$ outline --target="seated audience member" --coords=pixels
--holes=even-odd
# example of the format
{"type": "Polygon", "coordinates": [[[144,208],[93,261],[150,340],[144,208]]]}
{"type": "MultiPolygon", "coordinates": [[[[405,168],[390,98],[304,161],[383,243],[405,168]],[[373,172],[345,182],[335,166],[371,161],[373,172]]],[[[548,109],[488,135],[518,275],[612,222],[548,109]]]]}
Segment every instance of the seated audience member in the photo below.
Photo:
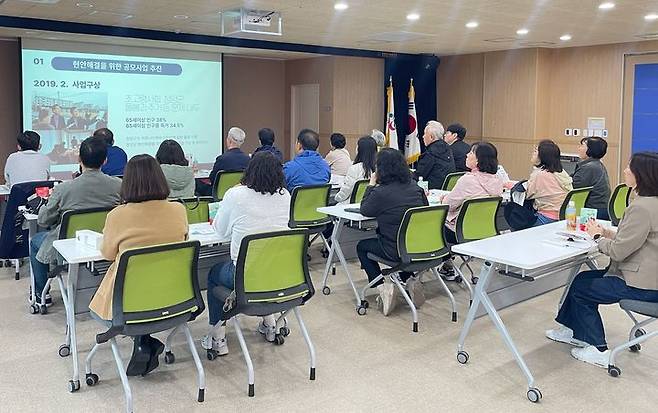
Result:
{"type": "Polygon", "coordinates": [[[249,155],[245,154],[240,148],[245,141],[246,135],[244,131],[236,126],[229,129],[225,142],[226,148],[223,154],[217,157],[209,177],[210,182],[213,183],[216,176],[219,171],[244,171],[250,160],[249,155]]]}
{"type": "Polygon", "coordinates": [[[275,139],[275,135],[273,130],[269,128],[263,128],[258,131],[258,135],[261,146],[257,148],[254,152],[254,154],[263,151],[271,152],[282,164],[283,162],[283,154],[279,149],[274,146],[275,139]]]}
{"type": "Polygon", "coordinates": [[[426,147],[424,152],[421,154],[417,164],[415,175],[417,179],[422,178],[428,182],[429,189],[441,189],[447,175],[456,171],[455,163],[452,152],[448,144],[443,140],[444,130],[442,124],[436,121],[430,121],[425,128],[423,136],[423,140],[426,147]]]}
{"type": "Polygon", "coordinates": [[[124,169],[127,162],[127,153],[121,148],[114,145],[114,137],[112,131],[106,128],[102,128],[95,131],[93,136],[98,137],[103,139],[108,147],[107,150],[107,162],[101,167],[101,171],[106,174],[112,176],[120,176],[124,174],[124,169]]]}
{"type": "Polygon", "coordinates": [[[189,162],[186,158],[182,148],[179,143],[174,140],[164,140],[161,144],[156,154],[156,158],[163,172],[170,190],[169,198],[182,198],[193,197],[195,194],[195,179],[193,167],[189,166],[189,162]]]}
{"type": "Polygon", "coordinates": [[[352,162],[349,152],[345,147],[346,145],[346,140],[343,134],[337,133],[333,133],[330,138],[332,148],[325,158],[325,160],[330,167],[331,171],[331,175],[345,176],[352,162]]]}
{"type": "Polygon", "coordinates": [[[572,356],[577,359],[607,369],[610,352],[608,348],[603,324],[598,308],[601,304],[614,304],[623,299],[636,300],[657,303],[658,299],[658,224],[658,152],[641,152],[632,156],[629,166],[624,171],[625,184],[634,189],[637,195],[626,210],[616,232],[592,219],[587,225],[587,231],[596,241],[600,252],[610,257],[611,263],[607,269],[581,272],[573,281],[555,320],[560,324],[558,328],[546,331],[546,335],[549,339],[575,346],[571,351],[572,356]]]}
{"type": "Polygon", "coordinates": [[[586,207],[598,210],[597,219],[608,220],[608,203],[611,193],[608,174],[606,169],[601,160],[606,155],[608,143],[600,137],[587,137],[582,139],[578,151],[578,155],[581,160],[576,166],[575,172],[572,176],[574,188],[593,187],[585,204],[586,207]]]}
{"type": "MultiPolygon", "coordinates": [[[[466,166],[470,171],[459,178],[453,190],[444,196],[441,203],[449,205],[444,231],[446,242],[453,244],[457,243],[456,232],[456,222],[462,206],[465,201],[476,198],[501,196],[503,189],[503,182],[497,174],[498,169],[497,152],[495,146],[487,142],[480,142],[473,145],[471,150],[466,157],[466,166]]],[[[440,272],[447,280],[454,280],[456,276],[452,265],[452,260],[447,260],[440,272]]]]}
{"type": "Polygon", "coordinates": [[[471,151],[470,145],[465,142],[464,141],[467,131],[461,124],[457,123],[458,124],[452,124],[447,128],[443,139],[449,144],[452,151],[456,169],[456,172],[466,172],[469,170],[466,164],[466,155],[471,151]]]}
{"type": "Polygon", "coordinates": [[[91,137],[84,140],[80,146],[79,157],[82,173],[79,177],[73,180],[64,182],[54,187],[47,203],[40,208],[37,221],[38,225],[42,227],[50,227],[49,231],[39,232],[31,239],[30,258],[31,266],[35,281],[35,295],[40,301],[40,295],[46,283],[50,263],[56,262],[57,254],[52,245],[58,237],[62,214],[67,211],[99,207],[113,207],[119,203],[119,193],[121,186],[121,180],[117,178],[108,176],[101,172],[100,168],[105,161],[107,153],[107,146],[101,138],[91,137]]]}
{"type": "Polygon", "coordinates": [[[377,144],[377,145],[380,149],[386,145],[386,138],[385,134],[381,131],[377,129],[373,129],[370,136],[374,139],[377,144]]]}
{"type": "MultiPolygon", "coordinates": [[[[357,245],[357,253],[361,266],[365,271],[370,282],[381,274],[380,264],[369,258],[367,253],[372,253],[383,258],[398,262],[397,237],[399,228],[403,217],[408,208],[428,205],[428,201],[424,192],[412,178],[407,164],[401,152],[390,148],[384,148],[378,153],[375,172],[370,176],[370,185],[366,190],[360,206],[360,212],[365,216],[376,218],[378,226],[377,231],[377,237],[359,241],[357,245]]],[[[397,290],[394,284],[383,281],[374,286],[379,290],[377,301],[384,315],[389,315],[396,305],[396,298],[397,290]]],[[[405,282],[411,298],[417,307],[421,306],[424,301],[424,296],[420,282],[412,273],[404,272],[399,274],[401,281],[405,282]]]]}
{"type": "Polygon", "coordinates": [[[552,140],[543,140],[539,144],[533,151],[531,160],[535,168],[528,180],[527,184],[526,199],[534,200],[533,205],[536,211],[536,215],[537,219],[534,225],[537,226],[554,222],[559,219],[559,211],[569,191],[573,189],[571,177],[563,170],[560,158],[560,149],[552,140]]]}
{"type": "MultiPolygon", "coordinates": [[[[121,197],[123,204],[112,210],[107,216],[103,232],[103,238],[100,250],[104,258],[112,263],[92,299],[89,306],[93,317],[110,322],[113,316],[112,311],[113,294],[118,262],[122,253],[128,249],[183,241],[187,238],[188,228],[187,215],[184,206],[180,203],[167,201],[169,190],[165,177],[157,161],[151,155],[136,155],[127,163],[121,186],[121,197]]],[[[165,347],[162,343],[149,335],[135,336],[132,357],[126,371],[128,375],[145,375],[158,366],[158,357],[165,347]]]]}
{"type": "Polygon", "coordinates": [[[5,176],[6,185],[10,187],[15,184],[32,181],[41,181],[49,179],[51,160],[45,155],[38,152],[40,148],[40,135],[33,131],[24,131],[17,136],[17,144],[18,152],[10,154],[6,161],[4,174],[5,176]]]}
{"type": "Polygon", "coordinates": [[[377,145],[374,139],[370,136],[360,137],[357,143],[357,152],[353,164],[348,168],[347,173],[339,191],[335,196],[335,201],[339,203],[348,203],[352,194],[355,185],[357,181],[370,178],[375,169],[377,152],[377,145]]]}
{"type": "Polygon", "coordinates": [[[288,190],[292,192],[295,187],[312,185],[325,184],[329,182],[330,178],[330,167],[317,151],[319,144],[319,136],[315,131],[308,129],[302,129],[298,135],[296,146],[296,150],[297,154],[295,158],[285,163],[283,167],[288,190]]]}
{"type": "MultiPolygon", "coordinates": [[[[222,321],[224,303],[210,293],[215,287],[222,286],[230,289],[234,288],[235,267],[239,253],[242,239],[249,234],[288,229],[289,212],[291,199],[290,193],[286,190],[283,169],[279,161],[272,153],[263,151],[254,155],[246,169],[240,185],[229,189],[220,204],[212,225],[221,238],[231,240],[230,252],[231,260],[214,266],[208,274],[208,291],[209,333],[202,339],[202,347],[207,350],[214,350],[220,355],[228,354],[228,349],[225,334],[225,321],[222,321]]],[[[270,342],[275,340],[275,318],[271,315],[262,318],[257,330],[270,342]]]]}

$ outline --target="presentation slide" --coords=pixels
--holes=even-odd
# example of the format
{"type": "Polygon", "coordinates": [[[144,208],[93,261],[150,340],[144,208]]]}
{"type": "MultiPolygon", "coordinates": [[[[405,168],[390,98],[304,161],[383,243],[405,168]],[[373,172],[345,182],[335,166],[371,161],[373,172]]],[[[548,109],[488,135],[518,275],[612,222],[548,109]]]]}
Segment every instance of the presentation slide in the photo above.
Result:
{"type": "Polygon", "coordinates": [[[99,128],[108,127],[114,132],[115,145],[124,149],[130,157],[137,154],[146,153],[155,155],[162,140],[173,139],[180,143],[187,156],[200,165],[211,164],[222,150],[222,80],[221,55],[217,54],[214,61],[145,57],[130,55],[100,54],[32,49],[24,44],[22,50],[23,128],[37,131],[41,137],[42,152],[50,157],[53,162],[52,172],[77,170],[79,143],[99,128]]]}

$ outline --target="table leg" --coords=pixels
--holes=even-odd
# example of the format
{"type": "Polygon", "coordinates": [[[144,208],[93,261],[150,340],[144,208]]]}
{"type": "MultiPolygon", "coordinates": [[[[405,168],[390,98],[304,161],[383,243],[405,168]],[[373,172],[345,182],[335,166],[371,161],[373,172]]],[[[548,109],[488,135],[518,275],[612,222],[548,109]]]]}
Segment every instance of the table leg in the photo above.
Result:
{"type": "Polygon", "coordinates": [[[73,367],[72,379],[69,382],[69,391],[74,392],[80,389],[79,372],[79,366],[76,331],[75,308],[75,303],[77,283],[79,268],[81,264],[69,264],[69,271],[67,283],[67,292],[68,304],[66,307],[68,329],[70,336],[70,344],[73,367]]]}
{"type": "Polygon", "coordinates": [[[335,245],[337,244],[338,234],[338,229],[344,224],[342,219],[337,220],[333,219],[334,226],[331,237],[332,244],[329,250],[329,254],[327,260],[324,273],[322,287],[323,294],[327,295],[330,293],[330,289],[327,285],[328,277],[329,273],[332,263],[335,251],[335,245]]]}
{"type": "MultiPolygon", "coordinates": [[[[325,293],[325,287],[327,288],[326,283],[331,265],[334,253],[337,255],[345,272],[348,281],[353,291],[357,307],[360,305],[361,299],[348,269],[346,260],[343,253],[338,240],[344,226],[344,218],[340,218],[335,223],[331,238],[332,239],[332,243],[329,256],[325,268],[325,272],[323,282],[323,293],[325,293]]],[[[328,292],[331,290],[326,290],[328,292]]]]}
{"type": "Polygon", "coordinates": [[[469,332],[482,300],[483,293],[492,275],[495,270],[495,266],[488,262],[484,262],[481,271],[479,281],[476,285],[472,303],[471,305],[458,340],[458,353],[463,350],[465,339],[469,332]]]}
{"type": "MultiPolygon", "coordinates": [[[[31,248],[31,241],[37,230],[37,223],[33,220],[28,220],[28,249],[29,255],[28,260],[30,272],[30,284],[31,286],[30,303],[31,306],[38,305],[36,302],[36,293],[35,280],[31,263],[30,259],[32,253],[31,248]]],[[[33,308],[31,311],[38,312],[38,308],[33,308]]]]}

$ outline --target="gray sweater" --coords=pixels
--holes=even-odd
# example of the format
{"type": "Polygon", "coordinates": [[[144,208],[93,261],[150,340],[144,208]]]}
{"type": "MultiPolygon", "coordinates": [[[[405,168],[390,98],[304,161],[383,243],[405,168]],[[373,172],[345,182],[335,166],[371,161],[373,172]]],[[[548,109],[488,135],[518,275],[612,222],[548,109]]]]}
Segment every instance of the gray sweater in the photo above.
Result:
{"type": "Polygon", "coordinates": [[[169,198],[184,198],[193,197],[195,194],[195,179],[193,169],[191,166],[183,166],[172,164],[162,164],[161,167],[168,183],[170,190],[169,198]]]}
{"type": "Polygon", "coordinates": [[[607,209],[609,199],[611,194],[608,174],[606,168],[599,159],[589,158],[578,163],[572,177],[574,188],[593,187],[585,206],[589,208],[602,209],[607,209]]]}

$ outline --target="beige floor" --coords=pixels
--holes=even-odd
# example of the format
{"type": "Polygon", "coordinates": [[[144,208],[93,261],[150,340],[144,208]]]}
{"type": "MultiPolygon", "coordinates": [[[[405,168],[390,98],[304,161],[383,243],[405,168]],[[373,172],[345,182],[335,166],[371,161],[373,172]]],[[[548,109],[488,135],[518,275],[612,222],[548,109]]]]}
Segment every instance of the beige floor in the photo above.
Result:
{"type": "MultiPolygon", "coordinates": [[[[247,338],[256,370],[256,398],[247,398],[246,370],[235,334],[229,329],[230,354],[213,362],[207,361],[202,353],[207,383],[206,401],[202,405],[196,402],[195,368],[180,335],[174,348],[177,358],[175,365],[163,365],[148,378],[131,378],[136,411],[168,412],[218,411],[227,409],[241,411],[391,411],[512,412],[652,411],[658,397],[658,340],[648,343],[640,354],[623,353],[618,362],[624,373],[615,380],[602,370],[571,359],[568,346],[546,341],[542,332],[551,325],[559,292],[553,292],[503,311],[502,316],[531,368],[544,397],[540,404],[534,406],[525,398],[526,382],[490,321],[486,318],[477,320],[466,344],[472,359],[467,366],[459,365],[455,358],[455,345],[466,310],[467,292],[455,285],[450,285],[459,300],[460,322],[451,324],[448,301],[434,282],[425,286],[429,300],[420,312],[420,333],[410,332],[410,314],[403,304],[388,319],[373,309],[364,317],[357,317],[345,279],[340,272],[332,281],[333,292],[329,297],[318,293],[302,311],[318,354],[317,381],[308,381],[308,354],[296,323],[291,320],[292,333],[282,347],[266,343],[254,331],[257,320],[248,318],[242,323],[249,328],[247,338]]],[[[57,349],[63,340],[65,316],[58,292],[54,292],[56,303],[47,316],[29,315],[25,301],[29,284],[26,277],[16,283],[7,269],[0,271],[0,350],[0,411],[23,412],[113,412],[122,411],[124,401],[121,385],[108,347],[97,353],[95,369],[102,379],[96,387],[90,388],[83,383],[79,392],[71,394],[66,391],[71,361],[57,356],[57,349]]],[[[632,324],[615,305],[603,310],[610,343],[620,342],[632,324]]],[[[98,326],[91,320],[82,320],[78,325],[82,363],[92,344],[98,326]]],[[[192,324],[192,332],[197,339],[205,333],[207,320],[205,315],[192,324]]],[[[312,269],[316,285],[320,286],[322,269],[320,255],[315,253],[312,269]]],[[[121,339],[124,358],[130,356],[130,339],[121,339]]],[[[352,270],[361,286],[364,278],[354,264],[352,270]]]]}

